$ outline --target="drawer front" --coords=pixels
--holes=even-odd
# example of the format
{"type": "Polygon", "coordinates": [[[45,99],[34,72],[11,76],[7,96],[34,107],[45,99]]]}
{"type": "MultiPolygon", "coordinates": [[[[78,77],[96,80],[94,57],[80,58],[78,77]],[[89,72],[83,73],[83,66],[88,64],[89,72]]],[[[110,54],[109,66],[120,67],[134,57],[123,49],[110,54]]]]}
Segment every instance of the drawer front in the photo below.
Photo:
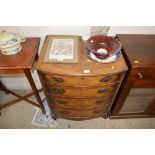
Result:
{"type": "Polygon", "coordinates": [[[62,108],[58,108],[53,110],[55,116],[58,117],[64,118],[71,117],[69,118],[73,117],[77,117],[81,118],[79,117],[84,117],[88,118],[88,117],[92,118],[90,117],[101,116],[107,114],[103,109],[97,110],[92,110],[94,109],[90,110],[73,110],[62,108]]]}
{"type": "Polygon", "coordinates": [[[101,87],[80,87],[82,88],[78,87],[58,87],[54,85],[44,85],[44,87],[45,91],[52,95],[56,96],[69,97],[85,98],[86,96],[86,98],[93,97],[101,97],[108,96],[114,93],[117,86],[116,84],[114,85],[105,85],[101,87]]]}
{"type": "Polygon", "coordinates": [[[45,74],[41,73],[41,77],[43,82],[46,82],[59,85],[70,86],[78,86],[76,85],[83,86],[91,86],[100,85],[108,83],[112,83],[119,82],[120,79],[122,74],[113,75],[101,76],[89,77],[91,76],[83,76],[79,77],[81,76],[76,77],[75,75],[75,77],[67,76],[58,76],[49,74],[45,74]]]}
{"type": "Polygon", "coordinates": [[[99,108],[101,107],[106,110],[107,110],[109,106],[111,103],[112,98],[111,96],[99,98],[91,99],[71,99],[51,96],[52,95],[47,95],[48,97],[49,104],[51,104],[55,106],[55,107],[62,108],[66,108],[81,109],[95,108],[99,108]]]}
{"type": "Polygon", "coordinates": [[[145,87],[143,88],[150,87],[155,87],[155,67],[154,69],[150,68],[133,68],[130,73],[129,78],[130,81],[133,81],[134,86],[137,87],[145,87]]]}

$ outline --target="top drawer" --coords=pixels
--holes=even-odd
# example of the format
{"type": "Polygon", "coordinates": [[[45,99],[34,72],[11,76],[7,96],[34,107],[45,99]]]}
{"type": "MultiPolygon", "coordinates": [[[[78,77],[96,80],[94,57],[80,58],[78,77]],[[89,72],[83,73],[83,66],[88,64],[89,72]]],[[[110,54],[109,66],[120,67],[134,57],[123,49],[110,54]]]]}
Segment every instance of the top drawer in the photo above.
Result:
{"type": "Polygon", "coordinates": [[[43,82],[48,82],[52,84],[62,85],[69,86],[77,86],[75,85],[84,86],[91,86],[100,85],[104,84],[111,83],[119,82],[122,74],[118,74],[102,76],[58,76],[50,74],[38,73],[40,74],[40,78],[41,78],[43,82]]]}
{"type": "Polygon", "coordinates": [[[136,87],[145,87],[143,88],[150,87],[155,87],[155,68],[147,67],[143,67],[145,68],[138,67],[140,68],[133,68],[130,73],[129,78],[130,82],[131,81],[135,88],[136,87]]]}

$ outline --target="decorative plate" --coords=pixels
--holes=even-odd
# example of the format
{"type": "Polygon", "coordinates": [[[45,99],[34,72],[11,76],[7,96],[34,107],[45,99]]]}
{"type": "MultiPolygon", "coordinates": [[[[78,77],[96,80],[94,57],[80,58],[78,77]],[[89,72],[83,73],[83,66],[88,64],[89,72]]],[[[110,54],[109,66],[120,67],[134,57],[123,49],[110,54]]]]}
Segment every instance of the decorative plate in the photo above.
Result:
{"type": "Polygon", "coordinates": [[[93,60],[97,62],[104,63],[109,63],[114,62],[120,59],[121,57],[121,51],[120,51],[113,55],[105,59],[101,59],[103,60],[97,58],[92,52],[88,51],[87,50],[87,55],[93,60]]]}

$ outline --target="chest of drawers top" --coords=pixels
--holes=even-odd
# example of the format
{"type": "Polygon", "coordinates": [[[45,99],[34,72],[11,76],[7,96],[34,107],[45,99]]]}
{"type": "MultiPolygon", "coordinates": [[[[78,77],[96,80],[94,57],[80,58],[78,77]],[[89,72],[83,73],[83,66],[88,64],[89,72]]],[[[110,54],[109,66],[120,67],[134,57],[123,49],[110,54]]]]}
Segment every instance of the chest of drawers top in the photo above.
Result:
{"type": "Polygon", "coordinates": [[[127,70],[127,67],[123,57],[119,58],[121,59],[117,61],[112,63],[106,64],[99,63],[92,60],[88,57],[86,51],[85,44],[82,40],[80,36],[73,36],[78,38],[78,63],[44,63],[43,60],[45,53],[47,49],[47,45],[49,44],[48,40],[50,39],[47,39],[53,36],[51,35],[50,35],[46,37],[41,53],[39,59],[37,63],[37,70],[40,71],[56,75],[75,76],[95,76],[102,75],[115,74],[123,72],[127,70]]]}

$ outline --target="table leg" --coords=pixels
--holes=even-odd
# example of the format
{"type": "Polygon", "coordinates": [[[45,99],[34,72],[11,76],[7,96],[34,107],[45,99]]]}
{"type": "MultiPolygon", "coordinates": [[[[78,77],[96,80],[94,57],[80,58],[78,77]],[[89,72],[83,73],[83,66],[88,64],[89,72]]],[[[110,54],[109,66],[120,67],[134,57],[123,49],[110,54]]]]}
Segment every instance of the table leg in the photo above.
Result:
{"type": "Polygon", "coordinates": [[[33,79],[31,73],[29,69],[25,69],[24,72],[27,78],[32,89],[37,100],[42,111],[42,113],[46,114],[45,113],[45,110],[42,102],[39,94],[33,79]]]}
{"type": "Polygon", "coordinates": [[[4,91],[6,94],[9,94],[9,91],[8,90],[1,81],[0,79],[0,90],[4,91]]]}

